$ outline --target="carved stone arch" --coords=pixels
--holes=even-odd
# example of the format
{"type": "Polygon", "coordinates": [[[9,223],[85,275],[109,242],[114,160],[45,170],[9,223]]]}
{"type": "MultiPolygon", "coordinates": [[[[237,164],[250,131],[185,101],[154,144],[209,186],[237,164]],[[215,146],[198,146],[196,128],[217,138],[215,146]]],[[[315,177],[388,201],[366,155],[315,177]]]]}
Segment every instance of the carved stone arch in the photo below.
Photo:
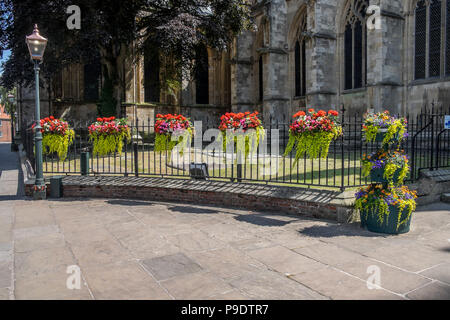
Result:
{"type": "Polygon", "coordinates": [[[307,88],[306,79],[307,75],[306,70],[307,66],[306,61],[307,49],[307,39],[308,23],[307,19],[308,9],[307,4],[303,4],[298,10],[294,17],[293,21],[290,26],[288,34],[288,47],[290,52],[289,67],[292,73],[293,87],[293,98],[305,97],[306,93],[306,86],[307,88]]]}
{"type": "Polygon", "coordinates": [[[370,0],[344,0],[346,1],[341,1],[340,8],[337,10],[336,29],[340,35],[344,34],[347,22],[355,23],[359,21],[365,25],[366,23],[366,18],[365,13],[369,5],[370,0]],[[361,13],[364,12],[364,14],[361,13]]]}
{"type": "Polygon", "coordinates": [[[364,88],[367,82],[367,28],[366,24],[367,18],[366,12],[370,2],[369,0],[347,0],[344,5],[338,13],[339,27],[339,44],[342,62],[341,73],[341,79],[343,84],[342,89],[346,90],[364,88]]]}
{"type": "Polygon", "coordinates": [[[358,22],[362,23],[364,27],[366,23],[366,12],[369,5],[369,0],[348,0],[344,11],[342,17],[342,24],[341,22],[342,31],[345,31],[345,28],[348,23],[354,24],[358,22]]]}
{"type": "Polygon", "coordinates": [[[293,50],[296,42],[298,39],[302,37],[302,33],[308,30],[307,19],[307,6],[308,5],[304,4],[298,10],[295,15],[289,28],[288,35],[288,44],[289,50],[293,50]]]}

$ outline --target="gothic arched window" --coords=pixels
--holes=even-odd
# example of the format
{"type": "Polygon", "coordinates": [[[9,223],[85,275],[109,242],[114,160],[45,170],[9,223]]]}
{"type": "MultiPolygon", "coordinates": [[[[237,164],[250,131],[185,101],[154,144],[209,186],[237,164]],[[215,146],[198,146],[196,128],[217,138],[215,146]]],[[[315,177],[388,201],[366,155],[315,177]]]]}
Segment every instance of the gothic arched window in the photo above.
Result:
{"type": "Polygon", "coordinates": [[[100,58],[96,57],[94,60],[89,63],[84,65],[84,100],[90,102],[96,102],[99,98],[99,87],[101,75],[101,65],[100,58]]]}
{"type": "Polygon", "coordinates": [[[306,40],[304,34],[307,29],[307,23],[306,14],[303,14],[302,18],[302,22],[299,29],[299,35],[296,41],[295,46],[295,96],[299,97],[300,96],[306,96],[306,40]]]}
{"type": "Polygon", "coordinates": [[[367,81],[366,77],[367,65],[367,39],[366,16],[366,11],[369,5],[369,0],[350,0],[347,8],[345,14],[344,49],[344,62],[345,66],[344,75],[344,89],[346,90],[364,87],[367,81]]]}
{"type": "Polygon", "coordinates": [[[206,46],[202,45],[197,49],[196,56],[195,73],[196,95],[196,104],[209,104],[209,79],[208,56],[208,52],[206,46]]]}
{"type": "Polygon", "coordinates": [[[260,55],[258,63],[259,79],[259,100],[262,102],[264,99],[264,82],[263,78],[264,74],[263,65],[263,59],[262,55],[260,55]]]}
{"type": "Polygon", "coordinates": [[[414,62],[415,68],[414,75],[415,79],[438,78],[443,75],[443,69],[446,76],[450,75],[450,0],[418,0],[415,9],[415,43],[414,62]],[[444,22],[445,28],[441,29],[444,22]],[[442,46],[443,42],[446,45],[442,46]]]}
{"type": "Polygon", "coordinates": [[[156,45],[149,42],[146,46],[144,56],[144,98],[145,102],[160,102],[160,55],[156,45]]]}

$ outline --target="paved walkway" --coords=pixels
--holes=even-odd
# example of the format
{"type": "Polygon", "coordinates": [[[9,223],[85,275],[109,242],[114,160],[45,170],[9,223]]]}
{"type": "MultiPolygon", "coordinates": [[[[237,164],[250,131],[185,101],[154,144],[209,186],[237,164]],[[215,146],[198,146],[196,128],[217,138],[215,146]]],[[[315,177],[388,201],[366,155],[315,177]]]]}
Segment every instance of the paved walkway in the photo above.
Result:
{"type": "MultiPolygon", "coordinates": [[[[440,299],[450,299],[450,205],[440,203],[420,209],[414,216],[412,232],[401,236],[381,236],[361,230],[357,225],[343,225],[273,213],[263,213],[210,207],[127,200],[94,200],[78,199],[35,202],[21,198],[13,200],[10,193],[0,203],[0,299],[440,299]],[[380,288],[369,290],[366,279],[376,279],[379,274],[380,288]],[[81,273],[80,289],[68,290],[77,284],[77,266],[81,273]]],[[[0,180],[0,191],[14,193],[14,188],[5,186],[9,181],[0,180]]],[[[4,169],[6,157],[3,153],[1,162],[4,169]]]]}

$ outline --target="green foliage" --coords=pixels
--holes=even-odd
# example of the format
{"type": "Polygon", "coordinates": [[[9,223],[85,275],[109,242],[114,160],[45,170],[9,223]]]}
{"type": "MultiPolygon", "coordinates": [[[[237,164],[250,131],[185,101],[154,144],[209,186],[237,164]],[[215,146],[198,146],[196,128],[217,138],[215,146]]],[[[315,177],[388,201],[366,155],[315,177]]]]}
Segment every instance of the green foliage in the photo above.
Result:
{"type": "Polygon", "coordinates": [[[5,110],[8,115],[10,115],[12,122],[14,122],[15,121],[16,103],[11,103],[8,98],[8,95],[12,94],[15,98],[16,96],[16,88],[9,90],[7,88],[0,86],[0,105],[4,106],[5,110]]]}
{"type": "MultiPolygon", "coordinates": [[[[395,122],[388,127],[383,139],[382,144],[387,145],[393,144],[395,140],[402,141],[407,129],[405,125],[400,120],[396,120],[395,122]]],[[[363,130],[365,138],[367,142],[375,142],[378,133],[380,133],[380,127],[373,125],[369,125],[363,130]]]]}
{"type": "Polygon", "coordinates": [[[327,158],[331,142],[336,138],[336,134],[332,132],[322,131],[321,132],[311,133],[307,132],[300,134],[296,134],[290,133],[289,140],[284,154],[285,158],[296,146],[295,160],[293,165],[295,166],[299,159],[306,156],[312,159],[319,158],[327,158]]]}
{"type": "Polygon", "coordinates": [[[104,85],[102,89],[100,101],[98,105],[98,113],[100,117],[107,117],[116,116],[116,111],[117,101],[114,97],[114,90],[112,80],[106,76],[105,80],[104,85]]]}
{"type": "Polygon", "coordinates": [[[374,142],[379,131],[379,127],[375,126],[368,126],[366,130],[364,131],[365,137],[367,142],[374,142]]]}
{"type": "Polygon", "coordinates": [[[42,142],[43,150],[43,154],[50,154],[57,153],[59,161],[64,161],[67,156],[69,146],[73,143],[73,140],[75,135],[74,130],[68,129],[64,135],[57,134],[51,133],[44,133],[42,142]]]}
{"type": "Polygon", "coordinates": [[[100,156],[105,156],[111,153],[117,152],[120,156],[123,149],[124,144],[124,140],[131,141],[131,136],[129,128],[127,130],[114,134],[98,134],[94,132],[90,134],[90,140],[93,144],[93,156],[99,155],[100,156]]]}
{"type": "MultiPolygon", "coordinates": [[[[388,222],[388,218],[391,213],[391,209],[389,205],[382,199],[377,199],[369,203],[364,203],[362,198],[355,201],[355,208],[361,211],[364,215],[364,219],[367,220],[369,216],[373,217],[377,217],[377,220],[380,226],[388,222]]],[[[400,227],[400,226],[408,222],[410,218],[416,207],[416,202],[412,199],[399,202],[396,206],[392,206],[392,208],[397,208],[399,209],[397,225],[395,226],[397,231],[400,227]],[[403,213],[406,208],[407,216],[402,220],[403,213]]]]}
{"type": "Polygon", "coordinates": [[[383,169],[383,177],[387,182],[382,184],[374,185],[360,189],[356,194],[355,208],[361,212],[361,220],[367,220],[370,214],[371,218],[376,218],[381,227],[385,222],[388,223],[390,214],[398,213],[398,219],[396,223],[396,230],[398,231],[401,225],[406,224],[409,220],[413,211],[416,209],[416,203],[417,193],[408,189],[403,183],[409,172],[409,164],[408,159],[403,150],[392,150],[392,145],[397,144],[397,148],[405,135],[407,122],[405,118],[400,118],[390,117],[388,110],[382,113],[372,114],[366,114],[362,130],[367,142],[375,142],[381,128],[386,129],[384,135],[381,148],[373,154],[368,156],[364,155],[362,161],[363,177],[368,176],[372,170],[376,170],[383,169]],[[397,186],[394,186],[394,176],[399,171],[397,186]],[[406,218],[401,219],[406,209],[406,218]]]}
{"type": "Polygon", "coordinates": [[[155,151],[160,152],[169,151],[169,155],[172,151],[176,147],[178,151],[180,156],[183,156],[185,151],[187,147],[191,145],[193,132],[193,128],[187,128],[182,134],[177,137],[169,134],[160,134],[156,133],[155,140],[155,151]]]}
{"type": "Polygon", "coordinates": [[[238,133],[233,133],[230,131],[222,131],[219,137],[222,142],[222,148],[224,152],[226,152],[229,139],[230,138],[234,140],[234,144],[237,154],[244,155],[246,160],[251,154],[253,156],[257,152],[260,142],[264,140],[265,134],[265,129],[261,126],[255,128],[255,130],[251,129],[246,132],[242,134],[238,133]]]}
{"type": "Polygon", "coordinates": [[[372,169],[372,163],[369,161],[364,161],[363,159],[362,164],[362,175],[363,177],[367,177],[369,176],[372,169]]]}

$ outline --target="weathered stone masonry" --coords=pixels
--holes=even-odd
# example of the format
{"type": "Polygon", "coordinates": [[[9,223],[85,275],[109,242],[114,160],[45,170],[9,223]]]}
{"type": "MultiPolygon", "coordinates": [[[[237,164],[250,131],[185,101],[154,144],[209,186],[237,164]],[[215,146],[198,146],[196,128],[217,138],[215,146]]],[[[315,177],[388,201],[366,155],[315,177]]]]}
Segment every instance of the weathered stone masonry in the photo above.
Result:
{"type": "MultiPolygon", "coordinates": [[[[181,90],[175,98],[161,91],[159,101],[145,101],[145,59],[123,58],[125,89],[123,100],[129,117],[152,118],[158,112],[182,112],[199,120],[210,121],[226,111],[238,111],[257,110],[262,113],[265,121],[289,121],[292,114],[296,111],[310,107],[339,109],[343,104],[349,113],[388,109],[393,112],[403,114],[407,112],[414,115],[424,106],[447,107],[450,100],[450,75],[446,76],[446,54],[450,30],[444,15],[448,1],[442,1],[441,42],[442,51],[441,66],[441,76],[415,79],[415,42],[416,8],[419,0],[253,0],[253,11],[255,30],[245,31],[230,44],[228,51],[224,52],[208,49],[208,104],[196,105],[197,87],[194,80],[184,79],[181,90]],[[305,94],[301,96],[296,95],[295,45],[300,38],[305,40],[305,94]],[[360,57],[355,55],[346,61],[346,29],[350,24],[353,28],[353,48],[362,46],[364,54],[360,57]],[[371,5],[378,5],[381,29],[366,30],[367,8],[371,5]],[[362,72],[362,85],[349,89],[346,74],[362,72]],[[357,29],[358,21],[362,22],[362,35],[357,29]],[[361,42],[356,41],[356,37],[361,37],[361,42]]],[[[58,90],[42,90],[42,116],[52,113],[58,116],[70,109],[69,115],[76,117],[92,117],[95,112],[95,104],[83,102],[84,68],[73,66],[53,81],[58,90]]],[[[25,120],[33,118],[32,105],[34,92],[21,87],[19,98],[25,120]]],[[[166,58],[162,59],[159,77],[164,80],[166,58]]],[[[425,48],[429,53],[430,41],[425,48]]],[[[354,83],[360,81],[353,76],[354,83]]]]}

